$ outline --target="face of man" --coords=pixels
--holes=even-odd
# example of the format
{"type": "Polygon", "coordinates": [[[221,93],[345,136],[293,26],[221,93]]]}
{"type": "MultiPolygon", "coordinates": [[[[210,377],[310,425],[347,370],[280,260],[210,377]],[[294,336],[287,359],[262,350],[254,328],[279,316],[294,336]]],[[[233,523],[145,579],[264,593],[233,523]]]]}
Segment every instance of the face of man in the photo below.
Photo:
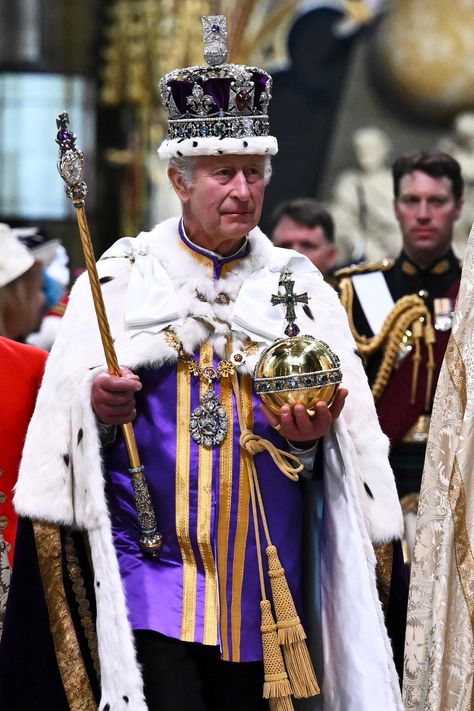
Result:
{"type": "Polygon", "coordinates": [[[321,226],[310,227],[299,224],[287,216],[284,216],[277,224],[273,232],[272,238],[275,245],[279,247],[291,248],[307,256],[321,272],[323,276],[328,274],[335,267],[337,255],[336,245],[327,240],[324,231],[321,226]]]}
{"type": "Polygon", "coordinates": [[[183,216],[186,232],[191,241],[204,248],[226,256],[238,251],[246,234],[257,225],[260,218],[265,190],[264,176],[265,160],[263,156],[249,156],[232,155],[228,156],[204,156],[197,159],[194,169],[192,183],[188,186],[184,185],[181,177],[172,165],[169,171],[169,177],[183,205],[183,216]]]}
{"type": "Polygon", "coordinates": [[[449,249],[452,243],[454,222],[459,218],[462,208],[463,198],[456,200],[453,194],[451,180],[445,176],[437,178],[420,171],[414,171],[401,177],[399,197],[394,201],[395,213],[401,229],[405,252],[416,263],[420,265],[428,265],[445,254],[449,249]]]}

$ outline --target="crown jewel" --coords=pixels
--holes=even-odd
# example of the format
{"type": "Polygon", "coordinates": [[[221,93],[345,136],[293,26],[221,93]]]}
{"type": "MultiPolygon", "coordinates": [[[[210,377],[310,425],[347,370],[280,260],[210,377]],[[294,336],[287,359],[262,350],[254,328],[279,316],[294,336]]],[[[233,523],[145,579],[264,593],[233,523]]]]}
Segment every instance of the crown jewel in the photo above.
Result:
{"type": "Polygon", "coordinates": [[[273,154],[277,152],[276,139],[269,135],[268,106],[271,96],[272,79],[268,73],[257,67],[227,63],[227,27],[225,15],[214,15],[201,18],[204,44],[204,56],[208,64],[177,69],[164,76],[160,82],[160,91],[163,102],[169,113],[168,136],[159,148],[160,157],[169,158],[174,156],[233,153],[273,154]]]}

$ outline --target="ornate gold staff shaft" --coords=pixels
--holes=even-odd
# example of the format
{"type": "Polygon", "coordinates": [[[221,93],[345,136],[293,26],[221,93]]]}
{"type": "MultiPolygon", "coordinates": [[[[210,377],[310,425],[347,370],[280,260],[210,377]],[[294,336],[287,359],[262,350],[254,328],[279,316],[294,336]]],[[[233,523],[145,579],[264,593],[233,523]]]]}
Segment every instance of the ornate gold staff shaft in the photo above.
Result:
{"type": "MultiPolygon", "coordinates": [[[[89,277],[94,306],[96,312],[101,339],[109,372],[120,377],[121,373],[111,334],[98,275],[85,209],[85,198],[87,191],[87,185],[82,179],[84,155],[76,146],[76,135],[69,130],[69,118],[67,113],[61,113],[56,120],[58,130],[56,141],[59,147],[57,167],[60,174],[66,184],[65,193],[72,201],[75,208],[86,266],[89,277]]],[[[158,532],[155,514],[144,472],[144,468],[140,461],[132,423],[121,425],[129,460],[136,508],[141,531],[140,544],[143,551],[154,557],[158,556],[163,543],[163,536],[158,532]]]]}

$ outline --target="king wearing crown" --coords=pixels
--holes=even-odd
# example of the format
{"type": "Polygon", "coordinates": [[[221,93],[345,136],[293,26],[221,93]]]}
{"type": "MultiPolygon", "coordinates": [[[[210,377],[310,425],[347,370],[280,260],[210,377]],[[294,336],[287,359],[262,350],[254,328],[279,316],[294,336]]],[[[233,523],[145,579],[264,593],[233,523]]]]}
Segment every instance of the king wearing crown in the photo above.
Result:
{"type": "MultiPolygon", "coordinates": [[[[14,503],[22,517],[16,571],[4,633],[5,653],[0,654],[0,708],[45,711],[213,711],[290,711],[302,697],[325,711],[401,711],[402,705],[375,581],[374,544],[391,542],[402,534],[402,518],[387,455],[388,444],[379,427],[371,395],[341,304],[315,267],[295,251],[275,248],[257,226],[278,141],[269,134],[268,112],[272,78],[261,69],[227,63],[225,17],[203,17],[206,65],[174,70],[160,81],[161,93],[169,115],[169,130],[158,154],[169,162],[168,177],[182,204],[182,213],[133,238],[120,239],[96,265],[122,377],[107,372],[86,276],[78,278],[49,361],[25,447],[14,503]],[[259,396],[274,384],[254,376],[262,352],[286,335],[300,332],[304,343],[318,339],[331,356],[327,373],[300,370],[276,379],[292,398],[270,409],[259,396]],[[140,523],[124,439],[118,426],[131,421],[163,544],[157,557],[140,548],[140,523]],[[331,391],[331,398],[306,400],[308,387],[331,391]],[[36,678],[30,685],[18,682],[21,667],[36,678]]],[[[69,131],[67,151],[74,148],[69,131]]]]}

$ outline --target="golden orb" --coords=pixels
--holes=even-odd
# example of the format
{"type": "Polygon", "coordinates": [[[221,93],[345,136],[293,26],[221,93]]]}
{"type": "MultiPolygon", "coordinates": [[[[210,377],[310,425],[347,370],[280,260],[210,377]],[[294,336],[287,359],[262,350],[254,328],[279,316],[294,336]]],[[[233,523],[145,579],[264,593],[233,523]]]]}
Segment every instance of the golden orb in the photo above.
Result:
{"type": "Polygon", "coordinates": [[[331,405],[335,397],[342,378],[339,358],[327,344],[308,335],[278,339],[263,351],[256,366],[254,377],[255,389],[267,407],[275,414],[279,414],[282,405],[287,404],[293,406],[298,403],[302,403],[310,416],[314,415],[316,402],[322,400],[331,405]]]}

